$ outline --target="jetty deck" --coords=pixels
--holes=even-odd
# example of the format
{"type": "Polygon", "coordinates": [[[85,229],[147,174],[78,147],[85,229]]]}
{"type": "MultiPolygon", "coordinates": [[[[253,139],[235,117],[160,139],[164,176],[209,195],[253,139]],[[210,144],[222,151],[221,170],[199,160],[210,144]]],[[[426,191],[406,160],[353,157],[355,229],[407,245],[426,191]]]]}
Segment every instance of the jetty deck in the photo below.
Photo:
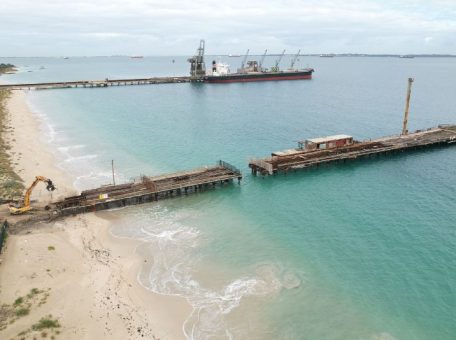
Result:
{"type": "Polygon", "coordinates": [[[456,125],[439,125],[438,127],[418,131],[404,135],[385,137],[377,139],[359,142],[355,142],[350,145],[328,149],[307,150],[298,148],[272,153],[272,156],[264,159],[254,159],[250,160],[249,165],[253,174],[270,175],[276,174],[281,172],[286,173],[290,171],[312,167],[330,163],[358,159],[378,155],[382,155],[433,146],[456,144],[456,125]]]}
{"type": "Polygon", "coordinates": [[[55,82],[33,83],[0,84],[0,89],[20,90],[43,89],[52,89],[75,88],[95,88],[115,86],[143,85],[156,84],[183,83],[198,81],[193,78],[186,76],[180,76],[176,77],[157,77],[145,78],[123,79],[88,80],[55,82]]]}
{"type": "Polygon", "coordinates": [[[240,182],[242,175],[238,169],[223,161],[219,161],[215,166],[198,168],[193,170],[173,173],[153,177],[143,176],[137,181],[119,185],[111,185],[89,190],[83,191],[80,195],[66,198],[55,205],[52,209],[60,216],[110,209],[156,201],[161,199],[180,196],[198,192],[224,185],[231,182],[236,179],[240,182]]]}
{"type": "Polygon", "coordinates": [[[243,176],[239,169],[223,161],[218,161],[216,165],[151,177],[142,175],[138,180],[123,184],[102,186],[94,189],[82,191],[80,195],[69,197],[46,206],[35,206],[30,213],[22,215],[11,215],[8,219],[12,226],[18,227],[22,225],[44,221],[48,221],[67,216],[140,204],[181,196],[227,186],[237,179],[239,183],[243,176]]]}

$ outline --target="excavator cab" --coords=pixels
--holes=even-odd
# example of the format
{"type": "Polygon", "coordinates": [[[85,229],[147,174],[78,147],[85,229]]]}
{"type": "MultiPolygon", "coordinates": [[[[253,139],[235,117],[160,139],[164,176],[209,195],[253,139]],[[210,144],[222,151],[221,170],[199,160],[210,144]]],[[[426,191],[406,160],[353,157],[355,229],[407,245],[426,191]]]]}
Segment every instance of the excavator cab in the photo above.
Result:
{"type": "Polygon", "coordinates": [[[46,183],[46,190],[51,192],[55,190],[56,190],[56,188],[52,181],[52,180],[46,178],[42,176],[37,176],[32,184],[27,190],[24,197],[23,206],[19,207],[12,205],[9,206],[10,213],[14,215],[19,215],[31,210],[32,208],[30,205],[30,197],[33,190],[36,185],[41,181],[45,183],[46,183]]]}

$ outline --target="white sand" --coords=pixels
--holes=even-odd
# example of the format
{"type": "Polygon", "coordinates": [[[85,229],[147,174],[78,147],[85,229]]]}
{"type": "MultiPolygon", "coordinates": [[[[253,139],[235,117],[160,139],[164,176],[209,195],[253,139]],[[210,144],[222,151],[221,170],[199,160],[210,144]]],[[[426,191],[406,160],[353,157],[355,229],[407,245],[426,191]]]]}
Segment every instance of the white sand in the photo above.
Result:
{"type": "MultiPolygon", "coordinates": [[[[51,289],[47,302],[40,306],[33,306],[29,315],[20,318],[0,333],[0,339],[10,339],[37,322],[40,318],[49,314],[57,318],[62,326],[57,339],[184,339],[182,325],[192,309],[183,298],[157,295],[148,291],[139,284],[136,278],[143,260],[134,252],[139,242],[131,240],[118,239],[109,234],[109,222],[90,213],[47,224],[33,225],[8,238],[6,251],[1,255],[0,274],[0,302],[6,304],[12,304],[16,298],[26,295],[33,287],[42,290],[51,289]],[[49,245],[56,249],[49,250],[49,245]]],[[[10,137],[13,145],[12,153],[16,170],[26,183],[31,183],[37,174],[51,178],[59,189],[52,198],[74,194],[73,179],[55,166],[55,159],[40,138],[39,123],[27,107],[24,92],[14,92],[8,106],[14,131],[10,137]]],[[[40,203],[52,199],[42,185],[32,197],[40,203]]]]}

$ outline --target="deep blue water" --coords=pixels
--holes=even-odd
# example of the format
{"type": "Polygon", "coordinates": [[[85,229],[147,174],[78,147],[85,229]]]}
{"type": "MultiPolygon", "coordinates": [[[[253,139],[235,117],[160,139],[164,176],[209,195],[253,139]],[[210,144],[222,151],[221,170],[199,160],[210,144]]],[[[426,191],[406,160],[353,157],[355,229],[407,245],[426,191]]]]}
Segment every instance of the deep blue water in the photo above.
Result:
{"type": "MultiPolygon", "coordinates": [[[[456,59],[418,58],[301,58],[301,65],[315,67],[314,80],[235,84],[177,84],[85,89],[32,91],[27,94],[30,104],[43,121],[43,129],[62,165],[77,177],[76,186],[83,188],[110,182],[110,161],[114,158],[119,178],[124,180],[144,174],[154,174],[213,164],[220,158],[240,167],[245,175],[242,184],[211,192],[107,213],[118,217],[112,229],[115,235],[140,238],[146,241],[138,251],[143,255],[153,257],[153,267],[144,268],[139,277],[142,283],[157,292],[183,295],[196,308],[183,327],[189,338],[214,338],[330,339],[452,339],[456,331],[456,201],[456,148],[450,147],[379,158],[267,178],[251,177],[247,166],[249,158],[269,155],[273,151],[294,147],[298,139],[344,133],[363,139],[400,133],[401,128],[407,78],[414,77],[409,130],[456,122],[456,59]]],[[[60,59],[5,59],[20,66],[20,73],[1,78],[10,82],[113,78],[155,75],[184,75],[188,69],[183,57],[150,57],[139,60],[100,57],[60,59]]],[[[239,63],[239,58],[229,58],[228,63],[239,63]]]]}

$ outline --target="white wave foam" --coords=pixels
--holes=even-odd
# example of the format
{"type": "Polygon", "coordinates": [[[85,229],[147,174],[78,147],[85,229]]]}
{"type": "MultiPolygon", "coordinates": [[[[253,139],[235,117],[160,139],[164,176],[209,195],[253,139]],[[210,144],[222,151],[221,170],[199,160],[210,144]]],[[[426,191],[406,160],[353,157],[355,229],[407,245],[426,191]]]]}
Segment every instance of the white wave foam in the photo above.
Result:
{"type": "Polygon", "coordinates": [[[74,145],[62,146],[58,147],[58,150],[62,152],[68,152],[72,150],[81,149],[86,147],[86,145],[82,144],[78,144],[74,145]]]}
{"type": "Polygon", "coordinates": [[[65,160],[63,161],[68,163],[78,161],[78,162],[82,160],[87,160],[96,158],[99,156],[96,154],[86,154],[88,155],[76,156],[73,157],[71,156],[65,160]]]}
{"type": "Polygon", "coordinates": [[[180,296],[185,298],[194,309],[183,325],[183,331],[187,339],[233,338],[233,331],[228,324],[227,317],[238,307],[247,296],[265,296],[279,292],[283,288],[295,288],[299,286],[301,281],[291,273],[285,273],[283,284],[279,278],[281,270],[270,264],[264,264],[258,267],[252,275],[237,278],[226,284],[223,288],[216,290],[205,287],[193,277],[192,273],[199,260],[198,255],[192,249],[202,241],[200,231],[178,222],[180,218],[159,205],[138,210],[129,219],[134,225],[128,226],[123,236],[129,235],[144,242],[141,248],[153,257],[153,261],[148,261],[146,266],[138,275],[138,280],[144,287],[158,294],[180,296]]]}

